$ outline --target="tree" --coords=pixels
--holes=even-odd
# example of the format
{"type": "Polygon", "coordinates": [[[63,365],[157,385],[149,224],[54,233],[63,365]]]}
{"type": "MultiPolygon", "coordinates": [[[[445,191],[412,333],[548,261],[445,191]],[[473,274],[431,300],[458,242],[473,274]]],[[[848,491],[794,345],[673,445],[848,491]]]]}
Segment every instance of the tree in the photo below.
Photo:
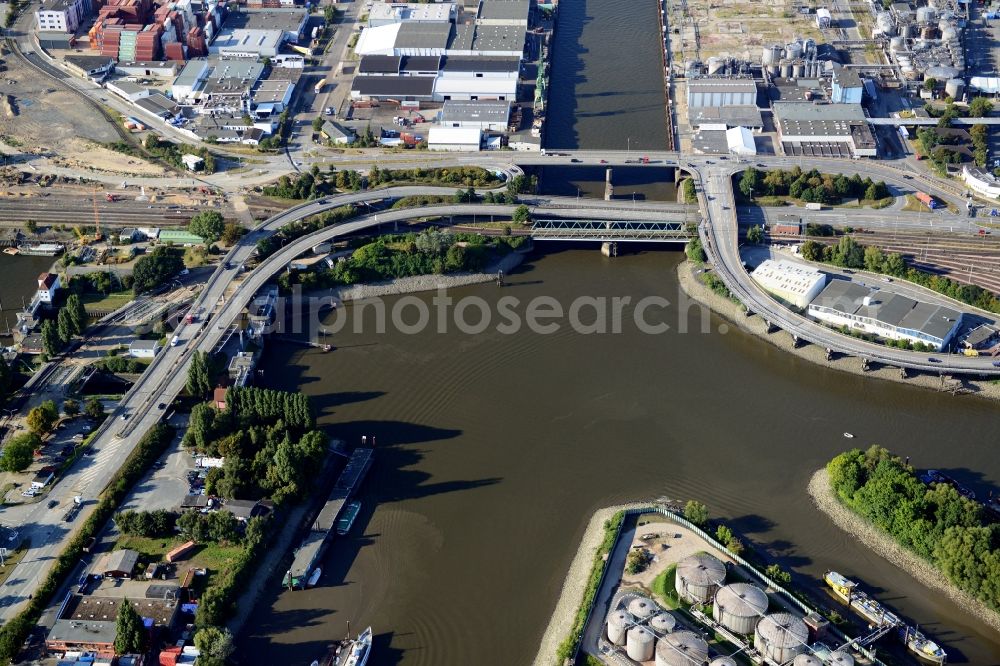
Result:
{"type": "Polygon", "coordinates": [[[227,223],[220,238],[221,241],[228,246],[234,245],[241,238],[244,233],[244,229],[240,225],[233,223],[227,223]]]}
{"type": "Polygon", "coordinates": [[[936,87],[937,83],[936,79],[932,78],[926,78],[923,86],[925,90],[929,91],[933,91],[936,87]]]}
{"type": "Polygon", "coordinates": [[[324,121],[322,116],[318,116],[312,120],[312,128],[314,132],[319,132],[322,128],[324,121]]]}
{"type": "Polygon", "coordinates": [[[512,215],[512,220],[517,223],[523,224],[527,224],[531,222],[531,213],[529,207],[523,204],[516,207],[512,215]]]}
{"type": "Polygon", "coordinates": [[[982,97],[976,97],[971,100],[968,109],[970,117],[983,117],[989,115],[993,108],[993,103],[988,98],[982,97]]]}
{"type": "Polygon", "coordinates": [[[686,178],[683,183],[682,188],[684,203],[691,204],[697,203],[697,193],[695,184],[693,178],[686,178]]]}
{"type": "Polygon", "coordinates": [[[56,323],[57,334],[63,347],[69,343],[74,334],[74,327],[67,308],[61,308],[58,312],[56,323]]]}
{"type": "Polygon", "coordinates": [[[137,261],[133,269],[133,289],[135,294],[139,295],[165,284],[174,277],[184,268],[183,259],[183,253],[174,248],[160,245],[156,247],[152,253],[141,258],[137,261]]]}
{"type": "Polygon", "coordinates": [[[194,638],[195,645],[200,652],[198,659],[200,666],[224,666],[226,659],[233,653],[233,638],[228,629],[211,626],[207,626],[198,630],[194,638]]]}
{"type": "Polygon", "coordinates": [[[98,398],[90,398],[85,405],[84,410],[85,414],[89,417],[96,420],[101,420],[103,417],[105,412],[103,404],[98,398]]]}
{"type": "Polygon", "coordinates": [[[129,600],[125,597],[120,606],[116,621],[116,634],[114,642],[115,653],[120,655],[143,652],[145,633],[142,619],[129,600]]]}
{"type": "Polygon", "coordinates": [[[28,220],[25,224],[25,229],[28,233],[33,235],[38,232],[38,227],[37,223],[33,220],[28,220]]]}
{"type": "Polygon", "coordinates": [[[791,580],[791,574],[785,571],[777,564],[769,564],[765,570],[765,575],[780,584],[788,584],[791,580]]]}
{"type": "Polygon", "coordinates": [[[47,400],[37,407],[30,410],[26,419],[27,426],[32,433],[43,436],[51,432],[55,423],[59,417],[58,410],[53,401],[47,400]]]}
{"type": "Polygon", "coordinates": [[[891,253],[886,256],[884,265],[882,271],[887,274],[895,276],[902,276],[906,269],[906,264],[903,256],[899,253],[891,253]]]}
{"type": "Polygon", "coordinates": [[[216,241],[221,237],[225,227],[225,222],[222,214],[214,210],[206,210],[198,213],[191,219],[188,228],[190,232],[203,238],[206,242],[210,244],[216,241]]]}
{"type": "Polygon", "coordinates": [[[753,192],[761,192],[763,184],[763,176],[761,172],[752,167],[747,167],[740,180],[739,188],[742,194],[748,198],[752,199],[753,192]]]}
{"type": "Polygon", "coordinates": [[[0,471],[19,472],[28,468],[33,460],[34,451],[42,446],[40,438],[35,433],[24,433],[9,440],[0,454],[0,471]]]}
{"type": "Polygon", "coordinates": [[[753,225],[747,232],[746,237],[747,243],[760,244],[764,242],[764,235],[762,226],[758,225],[753,225]]]}
{"type": "Polygon", "coordinates": [[[51,320],[47,320],[42,324],[41,331],[42,344],[44,353],[49,357],[55,356],[62,350],[63,346],[56,324],[51,320]]]}
{"type": "Polygon", "coordinates": [[[207,352],[195,352],[189,367],[187,383],[186,385],[189,394],[195,397],[204,397],[211,390],[212,386],[211,377],[210,360],[207,352]]]}
{"type": "Polygon", "coordinates": [[[80,405],[78,401],[73,399],[66,399],[63,403],[63,410],[67,417],[71,417],[75,416],[80,413],[80,405]]]}
{"type": "Polygon", "coordinates": [[[704,525],[708,520],[709,515],[707,507],[703,504],[694,500],[689,500],[684,507],[683,514],[686,519],[692,523],[699,526],[704,525]]]}
{"type": "Polygon", "coordinates": [[[808,261],[820,261],[822,258],[822,245],[816,241],[812,240],[806,240],[801,247],[801,253],[804,259],[808,261]]]}
{"type": "Polygon", "coordinates": [[[87,316],[85,308],[78,294],[71,294],[67,299],[64,309],[67,313],[73,329],[73,333],[77,335],[82,333],[85,329],[87,324],[87,316]]]}
{"type": "Polygon", "coordinates": [[[876,246],[866,246],[864,252],[864,265],[866,270],[873,272],[880,272],[882,269],[885,262],[885,258],[881,249],[876,246]]]}

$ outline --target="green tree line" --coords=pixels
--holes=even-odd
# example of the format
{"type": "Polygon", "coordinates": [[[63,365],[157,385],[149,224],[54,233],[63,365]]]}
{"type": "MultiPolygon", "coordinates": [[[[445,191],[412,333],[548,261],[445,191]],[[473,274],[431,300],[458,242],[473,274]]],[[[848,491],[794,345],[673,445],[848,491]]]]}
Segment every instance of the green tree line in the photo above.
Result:
{"type": "Polygon", "coordinates": [[[884,181],[874,181],[870,178],[862,179],[859,175],[827,174],[814,169],[807,172],[796,166],[788,170],[775,169],[764,171],[749,166],[742,174],[739,183],[739,190],[745,197],[758,196],[787,196],[807,202],[834,204],[846,199],[880,200],[890,196],[890,192],[884,181]]]}

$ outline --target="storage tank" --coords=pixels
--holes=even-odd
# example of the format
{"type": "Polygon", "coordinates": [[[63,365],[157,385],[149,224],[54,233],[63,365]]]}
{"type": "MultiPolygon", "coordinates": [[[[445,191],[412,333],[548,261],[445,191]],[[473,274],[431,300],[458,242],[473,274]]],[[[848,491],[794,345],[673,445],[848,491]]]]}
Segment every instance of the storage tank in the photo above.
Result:
{"type": "Polygon", "coordinates": [[[764,47],[762,54],[762,65],[773,65],[778,63],[782,57],[783,51],[782,45],[778,44],[774,44],[768,47],[764,47]]]}
{"type": "Polygon", "coordinates": [[[727,656],[721,656],[714,659],[710,662],[709,666],[737,666],[737,662],[731,657],[727,656]]]}
{"type": "Polygon", "coordinates": [[[805,40],[803,48],[803,54],[806,58],[813,56],[816,52],[816,43],[814,39],[810,38],[805,40]]]}
{"type": "Polygon", "coordinates": [[[805,623],[799,618],[789,613],[777,613],[764,617],[757,625],[754,635],[754,647],[767,658],[779,663],[784,663],[791,660],[798,655],[805,649],[808,633],[805,623]]]}
{"type": "Polygon", "coordinates": [[[804,65],[801,61],[793,64],[793,78],[803,78],[805,70],[804,65]]]}
{"type": "Polygon", "coordinates": [[[636,597],[629,602],[627,606],[627,611],[638,620],[644,620],[652,615],[658,610],[655,604],[649,599],[641,597],[636,597]]]}
{"type": "Polygon", "coordinates": [[[627,635],[626,652],[629,658],[635,661],[640,662],[647,661],[653,658],[653,654],[655,643],[655,636],[646,626],[637,626],[628,630],[627,635]]]}
{"type": "Polygon", "coordinates": [[[610,614],[607,621],[607,630],[609,641],[614,644],[620,646],[625,644],[627,627],[631,624],[631,619],[629,615],[623,611],[618,610],[610,614]]]}
{"type": "Polygon", "coordinates": [[[876,14],[876,29],[883,34],[892,35],[895,31],[895,22],[890,12],[886,11],[883,11],[876,14]]]}
{"type": "Polygon", "coordinates": [[[711,57],[707,59],[707,74],[711,76],[720,72],[725,65],[725,59],[718,57],[711,57]]]}
{"type": "Polygon", "coordinates": [[[792,74],[792,64],[787,61],[783,61],[780,66],[781,76],[783,78],[791,78],[792,74]]]}
{"type": "Polygon", "coordinates": [[[682,631],[669,634],[657,642],[655,653],[655,666],[691,666],[704,664],[708,659],[708,645],[699,635],[689,631],[682,631]]]}
{"type": "Polygon", "coordinates": [[[818,658],[811,654],[801,654],[796,656],[791,666],[823,666],[823,662],[818,658]]]}
{"type": "Polygon", "coordinates": [[[720,560],[706,553],[700,553],[686,557],[678,563],[675,576],[675,591],[682,597],[694,603],[703,603],[711,600],[721,584],[725,581],[726,573],[726,567],[720,560]]]}
{"type": "Polygon", "coordinates": [[[947,80],[945,88],[946,95],[950,96],[953,99],[960,99],[964,92],[964,82],[962,79],[955,78],[947,80]]]}
{"type": "Polygon", "coordinates": [[[803,52],[802,44],[796,40],[787,44],[785,50],[786,59],[793,60],[800,58],[803,52]]]}
{"type": "Polygon", "coordinates": [[[953,25],[949,25],[941,29],[941,39],[945,41],[953,40],[958,37],[958,33],[957,29],[953,25]]]}
{"type": "Polygon", "coordinates": [[[648,625],[654,632],[660,635],[666,634],[672,632],[676,626],[676,618],[670,614],[665,612],[654,616],[649,620],[648,625]]]}
{"type": "Polygon", "coordinates": [[[832,652],[826,661],[826,666],[854,666],[855,662],[854,657],[847,652],[840,650],[832,652]]]}
{"type": "Polygon", "coordinates": [[[765,592],[758,587],[747,583],[734,583],[720,588],[715,596],[712,614],[714,620],[734,633],[745,635],[752,634],[757,623],[767,610],[769,601],[765,592]]]}

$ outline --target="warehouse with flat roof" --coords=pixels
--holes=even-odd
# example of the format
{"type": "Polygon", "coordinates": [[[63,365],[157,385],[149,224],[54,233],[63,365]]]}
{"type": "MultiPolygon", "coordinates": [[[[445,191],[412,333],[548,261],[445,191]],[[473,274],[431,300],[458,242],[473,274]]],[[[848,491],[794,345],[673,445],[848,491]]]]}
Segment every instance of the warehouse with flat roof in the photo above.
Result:
{"type": "Polygon", "coordinates": [[[444,127],[475,128],[481,130],[503,131],[507,129],[510,116],[510,102],[504,101],[473,100],[467,101],[451,100],[445,102],[439,118],[440,124],[444,127]]]}
{"type": "Polygon", "coordinates": [[[822,290],[826,282],[826,275],[807,265],[784,260],[776,260],[766,259],[751,274],[751,278],[763,289],[780,300],[799,308],[806,308],[809,304],[822,290]]]}
{"type": "Polygon", "coordinates": [[[757,100],[757,88],[754,80],[750,78],[739,79],[733,78],[701,78],[688,80],[686,84],[687,102],[688,108],[735,106],[756,106],[757,100]]]}
{"type": "Polygon", "coordinates": [[[877,143],[861,104],[816,104],[793,102],[775,102],[772,107],[782,149],[786,155],[814,157],[875,157],[877,153],[877,143]]]}

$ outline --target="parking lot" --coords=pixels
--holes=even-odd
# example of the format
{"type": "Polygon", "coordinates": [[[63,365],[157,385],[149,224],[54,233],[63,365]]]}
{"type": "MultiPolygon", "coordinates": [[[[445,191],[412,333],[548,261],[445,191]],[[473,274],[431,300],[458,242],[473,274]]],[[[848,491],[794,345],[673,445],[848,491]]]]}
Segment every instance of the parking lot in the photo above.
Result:
{"type": "MultiPolygon", "coordinates": [[[[28,503],[41,501],[53,483],[48,483],[42,488],[32,488],[32,481],[38,474],[50,471],[57,473],[95,426],[94,421],[84,416],[63,420],[37,453],[33,462],[26,472],[10,476],[12,483],[17,484],[8,492],[4,501],[8,504],[28,503]]],[[[21,425],[15,434],[19,434],[23,427],[21,425]]]]}
{"type": "Polygon", "coordinates": [[[122,506],[122,510],[128,509],[149,511],[162,510],[176,510],[190,492],[188,474],[196,469],[194,459],[181,445],[181,439],[187,425],[187,414],[177,414],[169,421],[177,430],[177,434],[167,451],[154,465],[133,489],[122,506]]]}

